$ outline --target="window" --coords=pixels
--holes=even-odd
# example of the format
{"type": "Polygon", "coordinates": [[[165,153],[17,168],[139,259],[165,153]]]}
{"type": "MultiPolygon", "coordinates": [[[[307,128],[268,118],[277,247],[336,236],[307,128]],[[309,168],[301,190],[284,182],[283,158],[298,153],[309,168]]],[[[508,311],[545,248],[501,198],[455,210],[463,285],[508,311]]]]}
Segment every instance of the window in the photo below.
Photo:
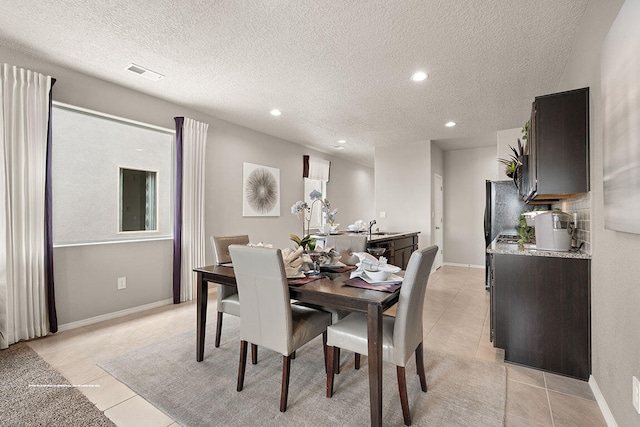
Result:
{"type": "Polygon", "coordinates": [[[157,197],[156,188],[156,172],[130,169],[120,168],[120,232],[135,231],[157,231],[157,226],[156,201],[157,197]]]}
{"type": "Polygon", "coordinates": [[[53,235],[54,245],[58,246],[128,240],[172,238],[173,223],[174,131],[58,103],[54,103],[52,114],[53,163],[52,167],[53,235]]]}
{"type": "MultiPolygon", "coordinates": [[[[304,200],[310,207],[314,201],[310,197],[311,192],[315,190],[320,192],[322,195],[322,199],[326,198],[326,182],[322,180],[317,180],[306,178],[304,178],[304,200]]],[[[316,203],[313,208],[313,210],[310,224],[310,228],[319,228],[323,226],[326,221],[322,211],[322,207],[320,203],[316,203]]]]}

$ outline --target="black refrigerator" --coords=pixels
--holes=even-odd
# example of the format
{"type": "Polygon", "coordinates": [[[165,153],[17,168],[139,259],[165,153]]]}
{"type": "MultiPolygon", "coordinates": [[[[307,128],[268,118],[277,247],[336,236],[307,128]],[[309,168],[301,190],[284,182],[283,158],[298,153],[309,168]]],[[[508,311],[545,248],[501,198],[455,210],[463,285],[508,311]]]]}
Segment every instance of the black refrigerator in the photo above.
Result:
{"type": "MultiPolygon", "coordinates": [[[[517,189],[513,181],[486,181],[486,199],[484,223],[485,239],[485,249],[496,238],[498,234],[516,234],[516,228],[518,225],[518,219],[522,213],[532,209],[520,197],[517,189]]],[[[490,285],[490,257],[486,253],[486,288],[489,289],[490,285]]]]}

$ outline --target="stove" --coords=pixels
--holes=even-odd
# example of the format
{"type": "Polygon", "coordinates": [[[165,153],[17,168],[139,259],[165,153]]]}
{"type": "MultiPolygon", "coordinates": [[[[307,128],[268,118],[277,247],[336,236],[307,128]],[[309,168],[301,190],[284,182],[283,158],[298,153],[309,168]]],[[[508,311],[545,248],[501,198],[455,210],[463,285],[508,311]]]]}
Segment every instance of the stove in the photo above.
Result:
{"type": "Polygon", "coordinates": [[[503,243],[518,243],[519,237],[518,235],[512,234],[499,234],[496,238],[496,242],[503,243]]]}

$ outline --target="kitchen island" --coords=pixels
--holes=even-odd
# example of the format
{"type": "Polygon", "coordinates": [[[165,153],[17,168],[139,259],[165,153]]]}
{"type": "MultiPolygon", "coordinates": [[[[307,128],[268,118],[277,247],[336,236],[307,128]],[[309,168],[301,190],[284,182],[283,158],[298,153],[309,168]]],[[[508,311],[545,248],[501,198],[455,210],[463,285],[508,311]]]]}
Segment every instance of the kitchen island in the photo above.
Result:
{"type": "MultiPolygon", "coordinates": [[[[386,257],[388,263],[400,267],[405,271],[410,257],[413,252],[418,249],[418,234],[421,232],[383,232],[377,231],[370,234],[367,232],[340,232],[335,234],[339,235],[352,236],[363,235],[367,237],[367,247],[377,247],[386,248],[382,256],[386,257]]],[[[327,236],[325,235],[315,234],[314,237],[324,245],[325,240],[327,236]]]]}
{"type": "Polygon", "coordinates": [[[491,257],[490,289],[491,295],[491,338],[495,346],[505,350],[505,361],[532,367],[584,380],[588,379],[591,369],[590,336],[590,255],[582,252],[537,251],[534,246],[494,242],[486,248],[491,257]]]}

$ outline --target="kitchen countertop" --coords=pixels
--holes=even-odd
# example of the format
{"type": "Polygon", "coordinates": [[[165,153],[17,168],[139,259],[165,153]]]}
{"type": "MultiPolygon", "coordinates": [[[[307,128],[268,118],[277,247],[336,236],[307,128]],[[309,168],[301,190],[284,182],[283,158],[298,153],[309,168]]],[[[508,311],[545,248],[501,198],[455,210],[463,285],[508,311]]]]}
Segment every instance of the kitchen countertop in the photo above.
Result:
{"type": "MultiPolygon", "coordinates": [[[[421,233],[416,231],[412,232],[373,232],[370,239],[368,232],[360,232],[340,231],[339,233],[335,233],[335,235],[352,236],[358,236],[365,235],[368,242],[373,242],[386,240],[391,239],[395,239],[415,235],[421,233]]],[[[312,237],[324,239],[329,235],[321,234],[315,234],[312,237]]]]}
{"type": "Polygon", "coordinates": [[[516,243],[506,243],[494,241],[487,247],[486,252],[492,254],[503,254],[529,256],[551,257],[581,259],[591,259],[591,255],[583,251],[562,251],[540,250],[535,249],[535,244],[525,244],[521,247],[516,243]]]}

